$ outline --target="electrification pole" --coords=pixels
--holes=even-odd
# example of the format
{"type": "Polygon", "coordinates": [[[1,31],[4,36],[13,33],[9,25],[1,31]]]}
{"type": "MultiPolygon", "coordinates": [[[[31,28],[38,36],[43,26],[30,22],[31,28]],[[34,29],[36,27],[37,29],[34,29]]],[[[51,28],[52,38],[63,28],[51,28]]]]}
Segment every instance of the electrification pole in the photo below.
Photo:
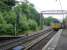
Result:
{"type": "Polygon", "coordinates": [[[43,13],[41,11],[40,16],[40,24],[42,30],[43,28],[43,22],[44,24],[43,17],[43,13]]]}
{"type": "MultiPolygon", "coordinates": [[[[62,11],[63,19],[62,23],[63,22],[62,26],[63,24],[64,26],[65,28],[65,26],[64,23],[65,25],[64,20],[64,13],[62,7],[61,1],[59,0],[60,7],[62,11]]],[[[57,0],[56,1],[57,3],[57,0]]]]}
{"type": "MultiPolygon", "coordinates": [[[[16,37],[17,33],[19,23],[19,19],[21,15],[21,8],[19,6],[19,12],[16,11],[16,16],[17,14],[15,24],[15,35],[16,37]]],[[[17,1],[19,2],[19,4],[25,1],[25,0],[22,1],[22,0],[17,1]]]]}

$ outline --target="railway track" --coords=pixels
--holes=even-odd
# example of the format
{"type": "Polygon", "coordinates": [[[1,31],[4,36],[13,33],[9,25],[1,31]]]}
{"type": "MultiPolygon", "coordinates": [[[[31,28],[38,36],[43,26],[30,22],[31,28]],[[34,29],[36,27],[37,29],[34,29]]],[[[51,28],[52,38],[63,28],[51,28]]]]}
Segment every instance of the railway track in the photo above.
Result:
{"type": "Polygon", "coordinates": [[[28,43],[29,42],[30,42],[43,35],[52,30],[45,30],[47,31],[40,32],[40,33],[29,36],[25,37],[21,38],[23,37],[17,39],[13,41],[10,41],[6,43],[2,44],[0,44],[0,50],[8,50],[19,45],[28,43]]]}
{"type": "Polygon", "coordinates": [[[47,34],[49,35],[47,35],[42,39],[33,45],[29,47],[26,49],[24,50],[42,50],[42,49],[47,43],[56,32],[57,31],[53,31],[49,33],[47,34]]]}

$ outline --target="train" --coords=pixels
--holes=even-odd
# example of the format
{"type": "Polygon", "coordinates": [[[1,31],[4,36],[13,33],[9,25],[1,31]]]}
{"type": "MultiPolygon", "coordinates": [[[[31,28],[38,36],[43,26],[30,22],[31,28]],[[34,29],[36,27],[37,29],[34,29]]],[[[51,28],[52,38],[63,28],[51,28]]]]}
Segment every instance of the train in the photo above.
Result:
{"type": "Polygon", "coordinates": [[[51,24],[51,28],[56,31],[62,28],[62,27],[61,23],[57,20],[53,20],[53,22],[51,24]]]}

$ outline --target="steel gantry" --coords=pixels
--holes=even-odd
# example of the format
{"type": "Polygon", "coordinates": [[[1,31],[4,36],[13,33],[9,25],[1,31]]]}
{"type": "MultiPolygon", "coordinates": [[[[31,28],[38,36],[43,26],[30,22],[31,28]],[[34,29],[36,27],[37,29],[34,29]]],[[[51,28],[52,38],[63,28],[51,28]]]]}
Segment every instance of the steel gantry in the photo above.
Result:
{"type": "Polygon", "coordinates": [[[60,15],[67,14],[67,10],[47,10],[45,11],[41,11],[42,14],[53,15],[60,15]]]}
{"type": "MultiPolygon", "coordinates": [[[[46,11],[41,11],[40,16],[40,24],[43,29],[44,20],[42,19],[43,15],[64,15],[62,16],[64,20],[65,16],[67,16],[67,10],[44,10],[46,11]]],[[[64,22],[64,21],[63,20],[63,22],[64,22]]]]}

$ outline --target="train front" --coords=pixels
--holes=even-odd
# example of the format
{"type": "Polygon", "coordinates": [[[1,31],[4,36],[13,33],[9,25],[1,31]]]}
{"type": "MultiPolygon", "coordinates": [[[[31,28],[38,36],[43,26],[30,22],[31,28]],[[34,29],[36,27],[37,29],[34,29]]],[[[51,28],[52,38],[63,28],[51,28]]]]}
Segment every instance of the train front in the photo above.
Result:
{"type": "Polygon", "coordinates": [[[59,30],[61,27],[61,23],[57,20],[53,20],[53,23],[52,21],[51,26],[53,30],[59,30]]]}

